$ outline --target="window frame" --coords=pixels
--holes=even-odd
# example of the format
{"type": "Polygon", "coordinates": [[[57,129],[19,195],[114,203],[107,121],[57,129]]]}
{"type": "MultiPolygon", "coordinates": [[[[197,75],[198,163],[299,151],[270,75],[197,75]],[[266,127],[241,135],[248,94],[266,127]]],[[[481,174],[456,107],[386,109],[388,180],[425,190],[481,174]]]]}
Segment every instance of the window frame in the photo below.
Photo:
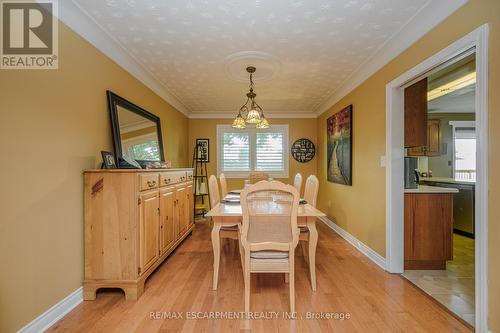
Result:
{"type": "Polygon", "coordinates": [[[289,127],[288,125],[272,125],[267,129],[255,129],[255,127],[243,129],[235,129],[228,125],[219,125],[217,127],[217,173],[219,176],[222,172],[228,178],[248,178],[250,172],[255,171],[256,163],[256,133],[283,133],[283,164],[284,170],[280,171],[270,171],[260,170],[257,172],[267,172],[271,178],[289,178],[289,157],[288,150],[289,142],[288,144],[289,137],[288,133],[289,127]],[[223,134],[228,132],[237,133],[248,133],[249,137],[249,147],[250,169],[249,171],[224,171],[222,162],[223,150],[223,134]]]}

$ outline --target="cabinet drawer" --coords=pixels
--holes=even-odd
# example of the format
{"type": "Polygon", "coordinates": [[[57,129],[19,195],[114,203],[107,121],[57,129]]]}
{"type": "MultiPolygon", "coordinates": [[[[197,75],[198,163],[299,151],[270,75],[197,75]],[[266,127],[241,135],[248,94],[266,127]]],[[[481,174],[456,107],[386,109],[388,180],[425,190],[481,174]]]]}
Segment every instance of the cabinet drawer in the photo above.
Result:
{"type": "Polygon", "coordinates": [[[139,174],[139,178],[140,190],[142,191],[155,188],[158,188],[159,184],[159,178],[157,173],[147,173],[142,174],[139,174]]]}
{"type": "Polygon", "coordinates": [[[160,173],[160,186],[166,186],[171,184],[175,184],[186,180],[186,176],[185,172],[163,172],[165,173],[160,173]]]}

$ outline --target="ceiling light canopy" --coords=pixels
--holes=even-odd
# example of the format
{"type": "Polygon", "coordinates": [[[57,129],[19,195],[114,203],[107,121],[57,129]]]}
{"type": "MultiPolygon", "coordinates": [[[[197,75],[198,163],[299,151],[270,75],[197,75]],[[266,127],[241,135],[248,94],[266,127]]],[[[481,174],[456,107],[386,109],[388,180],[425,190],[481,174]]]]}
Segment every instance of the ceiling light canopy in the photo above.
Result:
{"type": "Polygon", "coordinates": [[[256,70],[256,67],[250,66],[245,69],[249,74],[249,78],[250,82],[249,91],[246,95],[247,96],[247,100],[243,106],[239,109],[237,117],[234,120],[232,126],[233,128],[242,129],[246,128],[246,124],[255,124],[257,129],[265,129],[270,127],[269,122],[265,117],[262,109],[255,100],[256,95],[253,90],[254,86],[253,78],[253,74],[256,70]]]}
{"type": "Polygon", "coordinates": [[[453,92],[463,88],[467,87],[476,83],[476,72],[473,72],[452,81],[432,90],[427,93],[427,97],[428,101],[435,99],[453,92]]]}

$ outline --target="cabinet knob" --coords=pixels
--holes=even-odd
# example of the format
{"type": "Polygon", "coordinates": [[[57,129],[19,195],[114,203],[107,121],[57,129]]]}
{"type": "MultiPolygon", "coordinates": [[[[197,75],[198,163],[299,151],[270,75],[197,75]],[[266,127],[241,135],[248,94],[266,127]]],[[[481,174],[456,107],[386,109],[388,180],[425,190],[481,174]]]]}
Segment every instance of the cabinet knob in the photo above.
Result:
{"type": "Polygon", "coordinates": [[[154,181],[148,180],[147,183],[148,186],[151,187],[155,186],[156,185],[156,181],[152,180],[154,181]]]}

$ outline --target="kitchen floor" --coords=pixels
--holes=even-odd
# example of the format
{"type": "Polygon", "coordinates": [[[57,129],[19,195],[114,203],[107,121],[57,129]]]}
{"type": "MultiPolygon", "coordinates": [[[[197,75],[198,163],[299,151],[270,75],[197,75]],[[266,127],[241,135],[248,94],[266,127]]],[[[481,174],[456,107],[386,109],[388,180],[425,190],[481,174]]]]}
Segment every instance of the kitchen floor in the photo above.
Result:
{"type": "Polygon", "coordinates": [[[446,270],[406,270],[402,275],[453,312],[470,324],[474,326],[475,317],[474,284],[474,239],[455,234],[453,235],[454,261],[447,261],[446,270]]]}

